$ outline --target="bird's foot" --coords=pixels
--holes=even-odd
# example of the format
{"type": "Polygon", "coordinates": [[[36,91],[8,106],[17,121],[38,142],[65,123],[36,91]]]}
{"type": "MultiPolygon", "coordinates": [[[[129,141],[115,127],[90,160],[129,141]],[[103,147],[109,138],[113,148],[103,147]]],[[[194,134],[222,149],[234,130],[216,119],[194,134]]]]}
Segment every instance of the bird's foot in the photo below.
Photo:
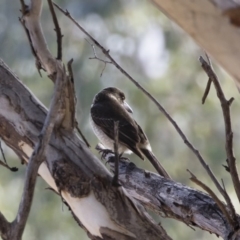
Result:
{"type": "Polygon", "coordinates": [[[109,154],[114,155],[114,152],[112,150],[108,149],[104,149],[99,152],[101,155],[101,159],[108,159],[107,162],[111,160],[112,156],[111,156],[107,158],[108,153],[109,154]]]}
{"type": "MultiPolygon", "coordinates": [[[[98,150],[101,155],[101,160],[106,159],[106,156],[109,154],[113,154],[114,156],[114,152],[112,150],[99,147],[99,145],[96,146],[96,150],[98,150]]],[[[110,156],[109,160],[111,158],[110,156]]]]}

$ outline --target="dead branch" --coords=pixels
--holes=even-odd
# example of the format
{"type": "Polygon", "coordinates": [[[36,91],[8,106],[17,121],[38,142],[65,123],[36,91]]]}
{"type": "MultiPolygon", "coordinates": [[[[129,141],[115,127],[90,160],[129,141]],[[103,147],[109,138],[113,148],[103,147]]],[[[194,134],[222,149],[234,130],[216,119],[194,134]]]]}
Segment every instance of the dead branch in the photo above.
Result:
{"type": "Polygon", "coordinates": [[[211,82],[213,82],[209,79],[207,83],[206,88],[204,94],[202,98],[202,104],[204,104],[209,93],[211,86],[211,82]]]}
{"type": "Polygon", "coordinates": [[[61,27],[60,29],[59,25],[54,9],[53,4],[51,0],[48,0],[48,3],[49,7],[52,17],[55,28],[57,39],[57,60],[62,60],[62,38],[63,36],[61,32],[61,27]]]}
{"type": "Polygon", "coordinates": [[[21,201],[17,215],[15,219],[12,224],[12,234],[11,239],[15,240],[21,239],[30,211],[33,198],[34,191],[39,167],[45,159],[45,152],[51,137],[53,129],[54,129],[55,125],[60,118],[59,113],[62,106],[62,91],[64,90],[64,86],[66,82],[66,75],[60,71],[58,71],[57,79],[56,81],[54,94],[51,102],[50,109],[47,116],[41,132],[39,136],[39,140],[30,159],[28,163],[24,188],[21,201]]]}
{"type": "MultiPolygon", "coordinates": [[[[200,61],[204,70],[213,83],[214,84],[217,95],[221,104],[225,127],[225,139],[226,137],[225,146],[226,152],[228,160],[227,162],[229,167],[230,173],[235,190],[236,193],[239,201],[240,201],[240,184],[238,172],[236,166],[236,160],[234,156],[233,149],[233,134],[231,124],[230,110],[230,106],[233,100],[233,98],[229,99],[231,100],[226,100],[225,96],[222,90],[217,76],[213,70],[210,64],[205,61],[201,56],[199,60],[200,61]]],[[[226,201],[227,201],[228,205],[230,208],[232,213],[232,217],[236,216],[235,215],[235,210],[232,204],[230,199],[226,193],[224,193],[226,201]]]]}
{"type": "Polygon", "coordinates": [[[3,149],[1,143],[1,138],[0,141],[0,151],[2,155],[3,159],[3,161],[0,160],[0,165],[1,165],[6,168],[13,172],[19,171],[18,170],[18,168],[16,167],[10,167],[7,162],[3,149]]]}
{"type": "Polygon", "coordinates": [[[1,236],[3,240],[8,239],[11,225],[10,224],[6,219],[2,213],[0,211],[0,236],[1,236]]]}
{"type": "Polygon", "coordinates": [[[118,146],[119,138],[118,140],[119,134],[119,122],[117,121],[115,122],[114,123],[114,146],[115,162],[115,169],[114,174],[113,183],[115,186],[119,186],[118,177],[119,179],[119,157],[118,146]]]}
{"type": "Polygon", "coordinates": [[[13,172],[19,171],[18,170],[18,168],[16,167],[11,167],[7,164],[1,160],[0,161],[0,165],[4,167],[13,172]]]}
{"type": "Polygon", "coordinates": [[[214,192],[205,184],[201,181],[189,170],[188,171],[192,177],[189,179],[198,185],[208,193],[213,199],[217,204],[220,209],[225,216],[230,225],[234,228],[233,229],[235,228],[235,223],[229,214],[228,211],[227,207],[223,204],[214,192]]]}
{"type": "Polygon", "coordinates": [[[78,127],[78,122],[76,118],[75,117],[75,111],[77,99],[76,98],[74,86],[74,77],[72,67],[73,59],[70,59],[67,64],[67,65],[69,80],[71,83],[69,84],[69,88],[71,88],[72,97],[68,100],[72,102],[68,104],[71,109],[70,113],[74,113],[74,116],[73,114],[72,119],[75,119],[75,122],[72,124],[74,124],[77,131],[87,146],[90,148],[90,144],[88,142],[86,138],[80,129],[79,125],[78,127]]]}
{"type": "MultiPolygon", "coordinates": [[[[119,163],[119,181],[128,191],[130,195],[142,203],[144,207],[162,216],[175,219],[188,225],[200,228],[211,233],[215,233],[217,236],[221,236],[224,239],[235,239],[230,237],[236,233],[239,238],[240,236],[237,229],[233,229],[231,224],[230,226],[226,217],[213,198],[206,194],[179,183],[163,178],[156,174],[151,172],[147,172],[143,169],[138,168],[135,164],[126,159],[120,158],[119,163]]],[[[110,166],[111,171],[115,172],[115,154],[110,152],[102,156],[110,166]]],[[[223,209],[228,208],[223,202],[223,209]]],[[[239,223],[239,215],[238,218],[239,223]]]]}

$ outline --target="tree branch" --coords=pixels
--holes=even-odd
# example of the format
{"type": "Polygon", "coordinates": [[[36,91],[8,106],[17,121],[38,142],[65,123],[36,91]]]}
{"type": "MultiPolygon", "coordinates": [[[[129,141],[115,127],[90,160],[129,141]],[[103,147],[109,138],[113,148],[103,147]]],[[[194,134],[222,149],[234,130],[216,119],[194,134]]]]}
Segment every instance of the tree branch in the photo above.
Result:
{"type": "Polygon", "coordinates": [[[47,116],[41,132],[39,136],[39,140],[29,161],[27,169],[24,187],[23,193],[21,201],[16,218],[15,219],[12,224],[12,231],[13,235],[11,237],[12,240],[16,240],[21,239],[30,211],[32,203],[36,181],[39,167],[45,159],[45,152],[48,145],[54,128],[57,121],[58,121],[62,118],[59,113],[62,106],[62,93],[64,90],[64,86],[66,82],[66,75],[59,70],[59,69],[55,86],[55,89],[52,101],[51,102],[50,109],[47,116]]]}
{"type": "Polygon", "coordinates": [[[57,39],[57,60],[62,60],[62,38],[63,36],[61,32],[61,27],[60,29],[59,25],[54,9],[53,4],[51,0],[48,0],[48,3],[50,11],[52,16],[53,22],[55,26],[55,28],[57,39]]]}
{"type": "Polygon", "coordinates": [[[52,56],[47,46],[42,30],[40,23],[40,19],[42,8],[42,0],[31,0],[31,4],[27,7],[28,11],[22,12],[22,16],[21,21],[27,29],[29,41],[31,42],[31,45],[37,58],[43,67],[51,77],[54,73],[56,73],[56,61],[52,56]]]}
{"type": "Polygon", "coordinates": [[[228,212],[227,206],[224,205],[217,196],[208,186],[198,179],[197,178],[189,169],[188,171],[192,177],[189,179],[198,185],[208,193],[213,199],[217,204],[220,209],[225,216],[228,222],[233,228],[235,227],[235,223],[231,217],[228,212]]]}
{"type": "Polygon", "coordinates": [[[204,104],[208,95],[208,94],[210,90],[212,81],[209,79],[207,83],[207,84],[204,94],[202,98],[202,104],[204,104]]]}
{"type": "MultiPolygon", "coordinates": [[[[173,218],[186,224],[189,226],[197,227],[221,237],[224,239],[235,239],[229,236],[232,236],[236,233],[235,236],[240,237],[237,229],[233,229],[231,225],[229,225],[226,217],[213,199],[208,195],[184,185],[159,176],[156,174],[151,172],[147,172],[143,169],[139,168],[134,164],[128,160],[121,158],[119,161],[119,181],[128,191],[130,195],[139,201],[148,209],[164,217],[173,218]]],[[[110,166],[111,171],[115,171],[114,162],[115,164],[115,157],[113,153],[109,153],[103,156],[110,166]]],[[[226,205],[222,203],[222,206],[226,209],[226,205]]],[[[237,216],[239,223],[240,216],[237,216]]]]}
{"type": "Polygon", "coordinates": [[[119,138],[119,121],[114,121],[114,146],[115,162],[115,169],[114,174],[113,183],[115,186],[119,186],[119,180],[118,182],[119,174],[119,154],[118,150],[119,138]]]}
{"type": "MultiPolygon", "coordinates": [[[[239,202],[240,200],[240,184],[238,172],[236,166],[236,160],[234,156],[233,149],[233,134],[231,125],[230,110],[230,106],[233,100],[231,97],[230,101],[226,100],[225,96],[222,90],[217,76],[209,64],[201,57],[200,57],[199,61],[200,61],[204,70],[213,83],[215,87],[217,95],[221,104],[223,116],[224,117],[225,133],[226,140],[225,143],[225,147],[228,160],[228,164],[231,175],[232,180],[239,202]]],[[[235,214],[235,210],[233,206],[229,197],[225,195],[225,198],[231,210],[233,217],[232,215],[233,218],[235,214]]]]}
{"type": "Polygon", "coordinates": [[[4,240],[8,239],[9,235],[8,234],[10,231],[10,224],[6,219],[2,213],[0,211],[0,235],[2,238],[4,240]]]}

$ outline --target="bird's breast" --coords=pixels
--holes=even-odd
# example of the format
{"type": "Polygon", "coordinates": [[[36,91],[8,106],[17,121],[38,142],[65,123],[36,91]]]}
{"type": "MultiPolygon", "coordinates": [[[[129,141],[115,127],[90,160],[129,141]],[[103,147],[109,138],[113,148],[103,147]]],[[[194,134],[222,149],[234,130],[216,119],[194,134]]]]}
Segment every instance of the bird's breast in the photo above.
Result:
{"type": "MultiPolygon", "coordinates": [[[[92,119],[92,117],[90,117],[90,123],[93,130],[95,134],[99,140],[104,146],[104,147],[113,151],[114,151],[114,141],[105,134],[98,125],[96,125],[92,119]]],[[[120,143],[119,142],[118,148],[118,152],[121,153],[125,153],[129,154],[132,153],[128,148],[120,143]]]]}

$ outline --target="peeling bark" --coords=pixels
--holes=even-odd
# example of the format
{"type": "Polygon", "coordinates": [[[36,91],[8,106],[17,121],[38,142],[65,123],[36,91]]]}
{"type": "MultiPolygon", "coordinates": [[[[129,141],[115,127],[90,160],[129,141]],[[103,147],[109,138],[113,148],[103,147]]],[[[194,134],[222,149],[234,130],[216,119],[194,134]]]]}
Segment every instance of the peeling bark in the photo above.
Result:
{"type": "MultiPolygon", "coordinates": [[[[60,192],[62,196],[70,208],[75,217],[88,233],[91,239],[171,239],[162,227],[155,224],[146,211],[138,201],[132,199],[123,187],[117,187],[112,186],[112,176],[102,163],[93,155],[83,142],[79,139],[75,133],[64,129],[59,129],[58,131],[54,130],[46,152],[46,162],[42,163],[39,169],[39,173],[42,177],[56,192],[60,192]],[[89,220],[89,215],[93,220],[89,220]]],[[[23,159],[27,162],[32,153],[34,147],[38,140],[38,136],[42,128],[46,115],[47,111],[19,81],[1,60],[0,65],[0,136],[5,142],[10,147],[23,159]]]]}
{"type": "MultiPolygon", "coordinates": [[[[120,159],[119,164],[119,179],[121,184],[126,188],[130,195],[136,199],[146,208],[162,216],[172,218],[182,222],[190,226],[197,227],[201,229],[220,236],[224,239],[240,239],[240,234],[231,228],[225,216],[221,211],[213,199],[208,195],[200,191],[191,188],[182,184],[164,178],[154,173],[148,172],[139,168],[134,164],[128,160],[124,159],[120,159]]],[[[110,153],[104,156],[105,160],[110,164],[111,170],[114,173],[114,155],[110,153]]],[[[240,221],[240,216],[237,216],[239,223],[240,221]]]]}

